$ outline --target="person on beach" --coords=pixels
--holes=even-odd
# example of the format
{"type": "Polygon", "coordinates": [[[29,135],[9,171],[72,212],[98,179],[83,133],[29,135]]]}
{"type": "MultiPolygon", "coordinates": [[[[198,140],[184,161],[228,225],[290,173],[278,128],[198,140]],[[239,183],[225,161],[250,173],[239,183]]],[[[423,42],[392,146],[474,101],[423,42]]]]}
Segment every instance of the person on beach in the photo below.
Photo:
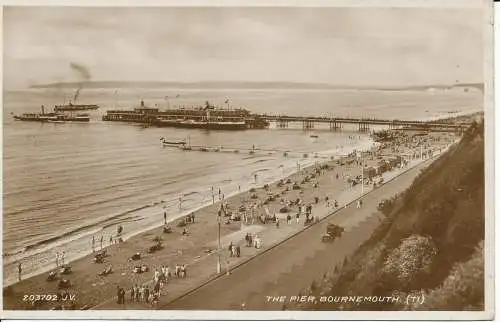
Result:
{"type": "Polygon", "coordinates": [[[102,236],[101,235],[100,242],[100,248],[102,251],[103,247],[103,241],[104,237],[102,236]]]}
{"type": "Polygon", "coordinates": [[[158,283],[155,283],[153,290],[154,294],[158,296],[160,296],[160,292],[161,286],[160,288],[160,283],[156,282],[158,283]]]}
{"type": "Polygon", "coordinates": [[[300,212],[299,211],[296,215],[296,222],[299,223],[300,212]]]}
{"type": "Polygon", "coordinates": [[[356,204],[356,208],[358,209],[361,208],[360,200],[358,200],[356,204]]]}
{"type": "Polygon", "coordinates": [[[65,252],[63,251],[61,255],[61,265],[64,266],[64,262],[65,252]]]}
{"type": "Polygon", "coordinates": [[[165,210],[164,213],[164,224],[167,224],[167,215],[165,210]]]}
{"type": "Polygon", "coordinates": [[[175,276],[178,277],[179,277],[180,266],[177,264],[176,263],[175,270],[175,276]]]}
{"type": "Polygon", "coordinates": [[[113,238],[114,237],[110,236],[109,241],[109,245],[112,245],[113,243],[113,238]]]}
{"type": "Polygon", "coordinates": [[[288,214],[287,217],[287,224],[290,225],[291,224],[291,220],[292,218],[290,214],[288,214]]]}
{"type": "Polygon", "coordinates": [[[56,268],[59,268],[59,252],[56,252],[55,258],[56,264],[56,268]]]}
{"type": "Polygon", "coordinates": [[[338,202],[336,199],[334,202],[334,207],[337,208],[338,206],[338,202]]]}
{"type": "Polygon", "coordinates": [[[18,280],[21,281],[22,269],[22,265],[20,261],[18,264],[18,280]]]}
{"type": "Polygon", "coordinates": [[[95,252],[95,238],[96,237],[92,236],[92,242],[91,240],[92,248],[92,252],[95,252]]]}
{"type": "Polygon", "coordinates": [[[156,283],[159,281],[159,277],[160,273],[159,273],[158,269],[155,269],[153,277],[153,282],[156,283]]]}

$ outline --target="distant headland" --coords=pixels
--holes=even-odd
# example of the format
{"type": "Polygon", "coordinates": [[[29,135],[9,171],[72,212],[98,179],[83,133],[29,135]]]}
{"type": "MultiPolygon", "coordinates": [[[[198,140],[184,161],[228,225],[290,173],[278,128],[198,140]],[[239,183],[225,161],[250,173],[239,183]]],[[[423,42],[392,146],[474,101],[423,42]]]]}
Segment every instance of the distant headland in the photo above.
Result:
{"type": "Polygon", "coordinates": [[[348,89],[393,91],[408,90],[422,90],[439,89],[443,90],[455,88],[475,88],[484,91],[484,83],[460,83],[449,85],[427,85],[405,86],[367,86],[339,85],[324,83],[279,82],[263,82],[241,81],[211,81],[189,82],[157,81],[87,81],[85,82],[63,82],[33,85],[29,88],[81,88],[79,87],[92,88],[176,88],[197,89],[201,88],[208,89],[306,89],[348,89]]]}

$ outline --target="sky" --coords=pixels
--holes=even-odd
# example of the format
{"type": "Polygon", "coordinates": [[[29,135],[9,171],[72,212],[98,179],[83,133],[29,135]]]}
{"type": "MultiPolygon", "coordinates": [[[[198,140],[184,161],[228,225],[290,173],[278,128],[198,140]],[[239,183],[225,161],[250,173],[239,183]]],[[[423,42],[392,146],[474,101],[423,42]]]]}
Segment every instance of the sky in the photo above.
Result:
{"type": "Polygon", "coordinates": [[[183,7],[144,8],[50,7],[5,7],[3,11],[4,36],[3,67],[5,88],[20,88],[35,84],[80,81],[83,76],[70,66],[84,66],[89,72],[90,80],[155,81],[195,82],[200,81],[270,81],[315,82],[354,86],[452,84],[458,82],[483,82],[483,32],[485,24],[484,12],[479,8],[383,8],[337,7],[310,8],[302,7],[275,8],[263,7],[183,7]]]}

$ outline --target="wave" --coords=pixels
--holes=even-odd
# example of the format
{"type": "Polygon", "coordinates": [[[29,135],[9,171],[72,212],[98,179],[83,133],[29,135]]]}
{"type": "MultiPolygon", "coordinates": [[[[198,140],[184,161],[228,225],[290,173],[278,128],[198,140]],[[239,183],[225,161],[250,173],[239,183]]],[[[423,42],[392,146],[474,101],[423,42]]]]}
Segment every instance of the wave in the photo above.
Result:
{"type": "MultiPolygon", "coordinates": [[[[100,225],[106,222],[134,212],[142,210],[151,206],[152,205],[143,205],[145,206],[138,207],[124,212],[111,217],[106,218],[91,224],[83,225],[71,230],[49,238],[47,238],[24,247],[23,252],[37,248],[42,246],[48,244],[55,242],[64,238],[95,227],[100,225]]],[[[100,228],[102,229],[117,223],[111,223],[100,228]]]]}
{"type": "Polygon", "coordinates": [[[273,161],[273,159],[259,159],[261,160],[257,160],[252,163],[252,164],[256,164],[269,161],[273,161]]]}

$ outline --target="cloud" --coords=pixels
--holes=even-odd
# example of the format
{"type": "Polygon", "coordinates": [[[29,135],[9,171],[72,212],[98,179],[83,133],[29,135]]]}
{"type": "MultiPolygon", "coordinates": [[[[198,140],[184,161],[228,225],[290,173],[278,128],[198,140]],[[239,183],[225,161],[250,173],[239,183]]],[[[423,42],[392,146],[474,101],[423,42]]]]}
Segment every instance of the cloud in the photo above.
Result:
{"type": "Polygon", "coordinates": [[[480,81],[482,77],[482,47],[483,13],[481,9],[380,8],[190,8],[142,8],[8,7],[4,10],[4,47],[5,81],[6,85],[23,83],[23,75],[29,75],[41,83],[61,78],[71,80],[75,77],[67,67],[71,61],[90,67],[94,80],[169,80],[186,81],[209,80],[277,80],[336,83],[341,84],[380,84],[454,82],[457,77],[466,81],[480,81]]]}

